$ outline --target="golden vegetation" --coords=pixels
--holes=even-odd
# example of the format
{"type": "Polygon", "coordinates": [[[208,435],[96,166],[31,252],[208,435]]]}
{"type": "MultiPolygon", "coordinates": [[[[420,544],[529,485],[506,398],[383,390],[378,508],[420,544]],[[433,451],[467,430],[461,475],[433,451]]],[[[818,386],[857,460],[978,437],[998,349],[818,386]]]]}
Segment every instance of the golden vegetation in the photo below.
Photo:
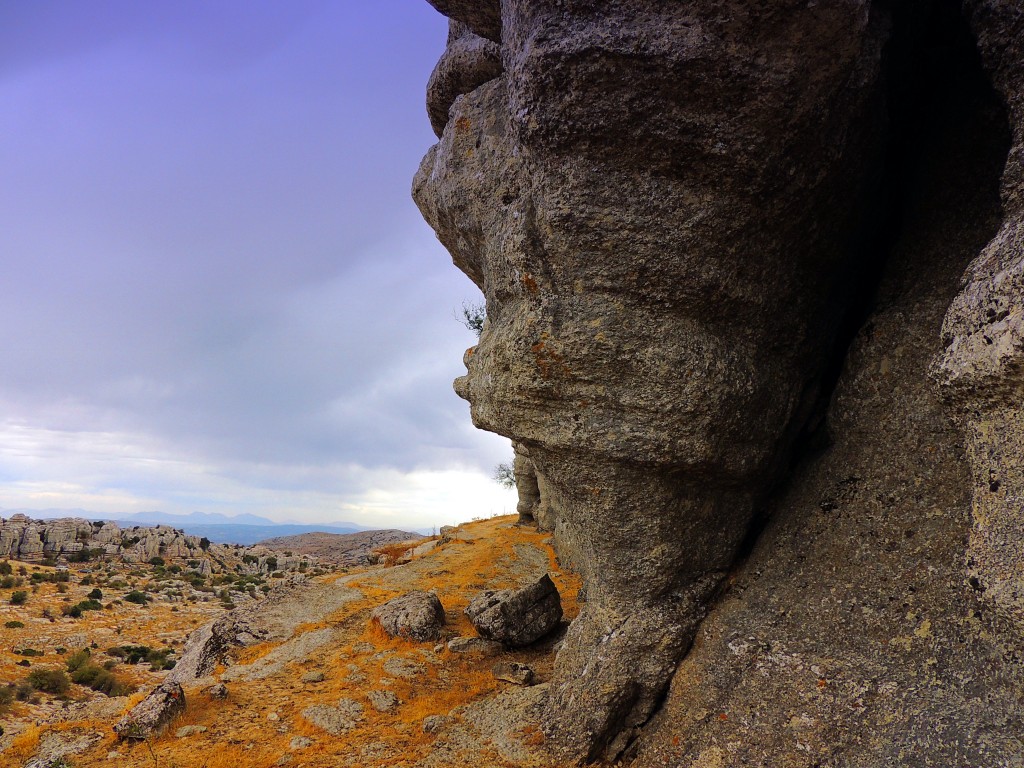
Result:
{"type": "MultiPolygon", "coordinates": [[[[529,649],[484,659],[450,653],[445,646],[389,637],[371,617],[372,608],[412,589],[435,590],[446,607],[449,629],[466,636],[476,634],[461,611],[480,590],[521,586],[527,573],[537,574],[539,553],[549,558],[547,564],[562,594],[566,615],[575,616],[578,580],[559,569],[545,542],[547,535],[513,525],[507,516],[467,525],[468,535],[440,545],[405,568],[378,568],[342,577],[332,573],[318,579],[360,592],[359,597],[335,611],[297,626],[289,641],[256,644],[233,653],[233,664],[246,666],[310,632],[332,629],[337,639],[289,661],[283,671],[260,679],[228,681],[229,698],[215,701],[200,687],[186,688],[186,711],[157,739],[133,745],[115,743],[110,735],[110,722],[95,729],[107,733],[103,741],[68,760],[74,768],[97,768],[111,765],[107,753],[118,750],[117,765],[127,767],[229,768],[274,766],[286,754],[292,766],[414,766],[429,753],[437,736],[423,731],[423,720],[434,715],[447,715],[458,724],[460,708],[493,693],[503,686],[489,670],[497,660],[515,660],[531,664],[542,681],[551,674],[551,653],[529,649]],[[363,707],[350,729],[334,737],[304,717],[302,712],[312,706],[335,707],[345,698],[363,707]],[[372,704],[382,691],[392,692],[399,702],[396,708],[379,711],[372,704]],[[202,730],[179,738],[176,733],[184,726],[199,726],[202,730]],[[310,671],[324,674],[321,682],[302,682],[310,671]],[[531,555],[528,563],[520,559],[523,552],[531,555]]],[[[29,728],[0,757],[0,763],[16,754],[19,761],[29,757],[38,744],[39,728],[29,728]]],[[[497,754],[484,755],[467,753],[464,765],[506,766],[497,754]]],[[[517,737],[527,747],[543,743],[538,730],[521,731],[517,737]]]]}

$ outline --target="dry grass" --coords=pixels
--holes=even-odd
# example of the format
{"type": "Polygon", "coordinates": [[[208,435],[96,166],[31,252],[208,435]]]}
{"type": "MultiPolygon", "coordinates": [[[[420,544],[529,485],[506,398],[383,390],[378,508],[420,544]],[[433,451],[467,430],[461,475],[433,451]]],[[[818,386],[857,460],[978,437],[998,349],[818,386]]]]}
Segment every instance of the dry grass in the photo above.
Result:
{"type": "MultiPolygon", "coordinates": [[[[346,577],[344,586],[358,590],[362,595],[327,616],[314,617],[297,627],[293,636],[328,627],[338,630],[340,642],[319,648],[308,658],[289,665],[284,672],[262,680],[230,682],[228,700],[214,700],[199,690],[186,690],[186,710],[161,737],[147,745],[115,745],[107,740],[73,759],[75,768],[108,767],[107,753],[115,747],[121,754],[117,765],[131,768],[154,766],[154,756],[161,768],[270,768],[286,753],[293,753],[292,765],[335,767],[413,766],[430,752],[437,737],[421,730],[425,717],[444,714],[496,692],[501,685],[489,671],[495,660],[466,657],[446,651],[432,653],[433,644],[391,637],[369,616],[372,608],[412,588],[436,591],[447,609],[450,631],[465,635],[476,634],[461,611],[480,589],[520,586],[524,577],[515,546],[526,545],[544,550],[544,535],[527,528],[512,528],[508,517],[472,523],[473,541],[457,539],[435,548],[405,569],[377,568],[346,577]],[[363,704],[362,716],[351,730],[336,738],[303,718],[301,711],[314,704],[335,706],[344,697],[363,704]],[[402,703],[392,712],[377,712],[370,703],[369,693],[379,690],[391,690],[402,703]],[[423,665],[421,671],[409,680],[388,671],[388,662],[396,659],[423,665]],[[176,730],[185,725],[205,726],[208,731],[178,740],[176,730]],[[325,672],[323,683],[302,684],[302,673],[312,669],[325,672]],[[289,743],[298,735],[313,740],[309,747],[292,749],[289,743]]],[[[568,616],[575,615],[578,584],[570,574],[560,573],[553,559],[549,561],[568,616]]],[[[529,663],[543,680],[551,671],[551,654],[526,649],[500,657],[529,663]]],[[[282,644],[262,643],[234,652],[235,664],[251,664],[282,644]]],[[[20,735],[17,750],[0,754],[0,765],[11,755],[28,758],[38,743],[40,729],[20,735]]],[[[498,755],[477,752],[452,766],[506,766],[498,755]]],[[[543,743],[538,729],[520,731],[520,740],[530,747],[543,743]]],[[[327,584],[341,577],[330,573],[319,579],[327,584]]]]}

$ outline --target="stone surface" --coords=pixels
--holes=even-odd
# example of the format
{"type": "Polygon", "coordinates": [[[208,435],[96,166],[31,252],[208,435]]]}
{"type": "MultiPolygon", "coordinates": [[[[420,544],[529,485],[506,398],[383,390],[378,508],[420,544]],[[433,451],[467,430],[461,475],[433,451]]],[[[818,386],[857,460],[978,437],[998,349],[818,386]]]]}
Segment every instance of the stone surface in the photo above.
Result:
{"type": "Polygon", "coordinates": [[[302,717],[319,728],[334,736],[340,736],[353,728],[363,716],[363,705],[349,698],[341,698],[336,706],[320,704],[305,708],[302,712],[302,717]]]}
{"type": "Polygon", "coordinates": [[[505,650],[505,646],[500,642],[479,637],[458,637],[450,640],[447,644],[448,650],[453,653],[483,656],[485,657],[499,655],[505,650]]]}
{"type": "Polygon", "coordinates": [[[496,35],[492,4],[434,3],[452,18],[444,76],[475,89],[430,87],[427,107],[441,140],[425,156],[413,184],[413,197],[454,260],[486,296],[487,319],[455,390],[470,402],[474,424],[513,439],[524,462],[523,508],[554,534],[560,562],[584,575],[586,602],[560,649],[541,721],[550,744],[568,761],[635,757],[639,765],[888,765],[1019,764],[1024,758],[1014,701],[1022,695],[1018,658],[1024,643],[1024,425],[1020,405],[1024,384],[1024,125],[1024,14],[1013,0],[968,0],[963,4],[803,3],[504,0],[496,35]],[[482,37],[501,46],[499,74],[467,57],[482,37]]]}
{"type": "Polygon", "coordinates": [[[165,681],[148,694],[144,699],[133,707],[113,728],[120,740],[144,740],[158,736],[185,708],[185,695],[181,686],[177,683],[165,681]]]}
{"type": "Polygon", "coordinates": [[[496,679],[514,684],[527,686],[533,684],[535,677],[535,671],[528,665],[516,662],[499,662],[492,667],[492,673],[496,679]]]}
{"type": "Polygon", "coordinates": [[[431,592],[413,591],[387,602],[374,609],[372,616],[389,635],[425,642],[438,639],[445,622],[444,608],[436,594],[431,592]]]}
{"type": "Polygon", "coordinates": [[[302,675],[300,679],[302,683],[319,683],[325,681],[325,676],[323,672],[319,671],[310,671],[302,675]]]}
{"type": "Polygon", "coordinates": [[[557,627],[562,617],[562,608],[559,593],[549,575],[545,574],[534,583],[518,590],[486,591],[475,597],[465,609],[465,613],[482,637],[513,647],[529,645],[547,634],[557,627]]]}
{"type": "Polygon", "coordinates": [[[372,707],[379,712],[388,712],[392,711],[398,707],[400,702],[397,696],[393,691],[385,690],[375,690],[368,693],[368,698],[372,707]]]}

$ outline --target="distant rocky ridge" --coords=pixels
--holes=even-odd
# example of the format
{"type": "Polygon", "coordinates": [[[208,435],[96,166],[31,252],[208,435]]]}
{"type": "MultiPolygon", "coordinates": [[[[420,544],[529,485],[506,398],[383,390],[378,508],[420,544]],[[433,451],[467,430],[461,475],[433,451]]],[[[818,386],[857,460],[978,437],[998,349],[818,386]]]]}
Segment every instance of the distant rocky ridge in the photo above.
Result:
{"type": "Polygon", "coordinates": [[[279,552],[267,547],[242,547],[216,544],[166,525],[124,527],[110,521],[92,521],[82,518],[66,518],[54,520],[34,520],[18,512],[8,518],[0,518],[0,559],[10,559],[30,562],[57,561],[83,557],[82,552],[88,549],[88,557],[116,558],[126,562],[147,562],[156,557],[196,562],[194,568],[202,573],[210,573],[225,569],[255,573],[295,571],[316,563],[316,558],[309,555],[279,552]]]}
{"type": "Polygon", "coordinates": [[[375,564],[378,560],[375,550],[385,545],[400,542],[409,542],[411,546],[424,537],[419,534],[395,529],[386,529],[344,534],[317,532],[271,538],[258,542],[259,545],[278,550],[290,551],[297,554],[311,555],[323,561],[348,566],[375,564]]]}

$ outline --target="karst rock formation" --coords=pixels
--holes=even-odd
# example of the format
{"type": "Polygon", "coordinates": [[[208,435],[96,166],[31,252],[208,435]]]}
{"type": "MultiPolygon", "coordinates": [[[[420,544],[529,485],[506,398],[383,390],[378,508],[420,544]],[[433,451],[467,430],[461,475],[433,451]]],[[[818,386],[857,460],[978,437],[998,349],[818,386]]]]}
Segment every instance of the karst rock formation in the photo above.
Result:
{"type": "Polygon", "coordinates": [[[553,531],[559,557],[584,576],[587,600],[559,652],[541,720],[549,745],[571,761],[632,760],[638,765],[734,766],[1024,765],[1024,416],[1024,3],[1018,0],[808,2],[804,0],[429,0],[450,19],[448,45],[428,83],[428,115],[440,141],[426,154],[413,183],[414,199],[457,265],[484,292],[488,319],[456,385],[477,426],[510,437],[516,445],[522,515],[553,531]]]}

